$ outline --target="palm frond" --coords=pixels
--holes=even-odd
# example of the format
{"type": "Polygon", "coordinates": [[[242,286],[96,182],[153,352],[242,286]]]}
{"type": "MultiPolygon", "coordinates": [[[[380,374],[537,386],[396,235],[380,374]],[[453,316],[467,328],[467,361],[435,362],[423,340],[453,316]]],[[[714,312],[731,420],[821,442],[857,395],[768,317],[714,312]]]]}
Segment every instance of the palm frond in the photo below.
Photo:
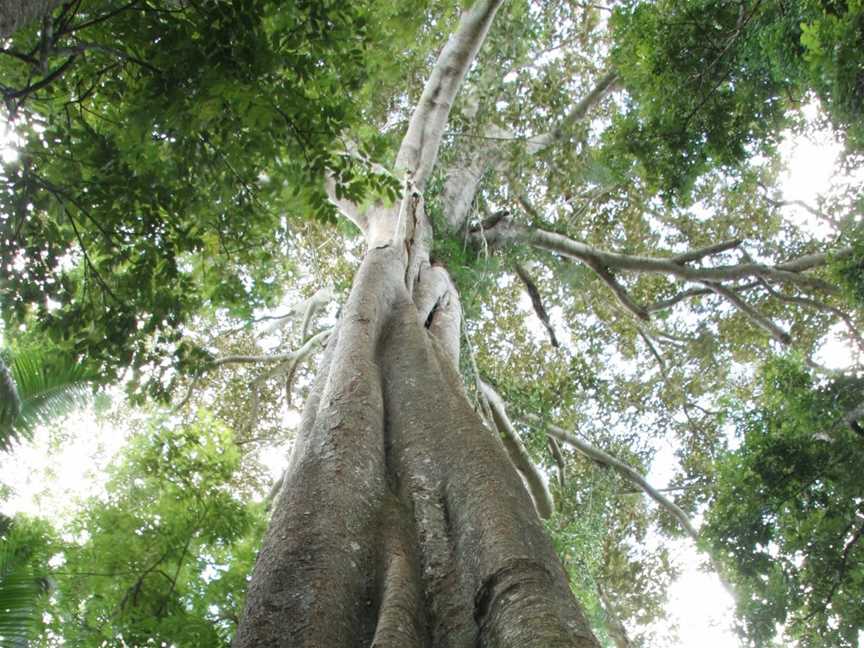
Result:
{"type": "Polygon", "coordinates": [[[88,403],[92,395],[92,377],[82,365],[65,361],[58,357],[48,358],[47,354],[35,350],[16,354],[8,367],[0,359],[0,449],[8,450],[12,441],[22,438],[30,438],[37,424],[46,424],[88,403]]]}
{"type": "Polygon", "coordinates": [[[48,589],[48,581],[35,575],[28,559],[29,552],[15,541],[14,532],[0,539],[0,648],[19,646],[34,634],[41,614],[40,598],[48,589]]]}

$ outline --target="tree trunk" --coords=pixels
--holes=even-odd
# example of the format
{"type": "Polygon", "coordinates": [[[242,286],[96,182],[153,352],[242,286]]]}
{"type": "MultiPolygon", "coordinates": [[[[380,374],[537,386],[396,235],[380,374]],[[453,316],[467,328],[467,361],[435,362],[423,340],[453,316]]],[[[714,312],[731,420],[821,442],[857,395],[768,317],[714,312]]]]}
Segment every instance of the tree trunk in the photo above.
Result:
{"type": "Polygon", "coordinates": [[[0,38],[4,39],[13,35],[16,31],[41,18],[61,4],[61,0],[0,0],[0,38]]]}
{"type": "Polygon", "coordinates": [[[434,165],[453,100],[484,39],[502,0],[476,0],[440,54],[413,114],[396,159],[396,170],[405,176],[402,203],[391,207],[380,204],[364,209],[336,198],[337,205],[365,232],[367,251],[305,407],[301,427],[249,586],[244,617],[235,638],[234,647],[512,648],[598,647],[568,586],[566,576],[521,480],[497,436],[486,429],[468,401],[458,370],[461,312],[458,295],[446,271],[430,262],[432,231],[423,211],[422,191],[434,165]]]}
{"type": "Polygon", "coordinates": [[[521,480],[497,437],[485,428],[468,401],[457,369],[460,306],[446,271],[428,262],[428,230],[417,193],[399,208],[373,215],[371,226],[379,243],[370,244],[304,410],[302,426],[249,587],[244,618],[235,639],[235,647],[434,647],[438,648],[598,646],[569,588],[563,570],[521,480]]]}

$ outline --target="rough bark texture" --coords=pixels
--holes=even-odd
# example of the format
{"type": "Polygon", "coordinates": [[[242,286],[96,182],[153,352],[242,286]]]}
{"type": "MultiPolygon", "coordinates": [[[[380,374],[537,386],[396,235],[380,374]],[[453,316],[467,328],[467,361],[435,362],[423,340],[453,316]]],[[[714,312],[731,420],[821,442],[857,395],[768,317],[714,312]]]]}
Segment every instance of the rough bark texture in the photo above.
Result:
{"type": "Polygon", "coordinates": [[[18,30],[39,19],[61,4],[61,0],[0,0],[0,38],[8,38],[18,30]]]}
{"type": "MultiPolygon", "coordinates": [[[[313,392],[306,405],[302,427],[249,588],[245,616],[235,640],[236,648],[281,646],[434,647],[439,648],[597,646],[568,586],[566,576],[537,516],[533,503],[498,438],[485,428],[467,400],[454,360],[458,351],[458,301],[444,270],[430,266],[426,255],[400,240],[368,249],[338,327],[326,351],[313,392]]],[[[411,219],[423,228],[425,219],[414,214],[411,219]]]]}

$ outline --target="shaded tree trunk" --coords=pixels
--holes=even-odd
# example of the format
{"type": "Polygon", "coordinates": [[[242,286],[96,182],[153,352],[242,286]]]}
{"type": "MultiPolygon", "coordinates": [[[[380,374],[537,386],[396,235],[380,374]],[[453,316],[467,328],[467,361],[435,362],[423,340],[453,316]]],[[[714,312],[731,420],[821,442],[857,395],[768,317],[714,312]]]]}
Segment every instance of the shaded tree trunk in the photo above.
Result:
{"type": "Polygon", "coordinates": [[[18,30],[40,19],[62,3],[62,0],[0,0],[0,38],[8,38],[18,30]]]}

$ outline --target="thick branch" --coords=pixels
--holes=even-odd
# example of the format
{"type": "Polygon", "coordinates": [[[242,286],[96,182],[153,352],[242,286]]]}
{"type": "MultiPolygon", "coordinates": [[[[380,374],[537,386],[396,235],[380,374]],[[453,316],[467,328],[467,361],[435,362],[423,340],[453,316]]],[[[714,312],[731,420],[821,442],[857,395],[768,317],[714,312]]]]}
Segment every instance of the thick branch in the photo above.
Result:
{"type": "Polygon", "coordinates": [[[501,435],[504,446],[512,463],[523,477],[541,518],[549,518],[554,510],[552,497],[540,471],[532,461],[525,447],[507,415],[505,403],[500,396],[490,385],[481,381],[480,386],[490,406],[494,423],[501,435]]]}
{"type": "Polygon", "coordinates": [[[436,161],[439,147],[452,104],[466,74],[474,60],[487,34],[496,13],[503,0],[478,0],[461,18],[457,29],[443,49],[434,67],[412,116],[396,160],[396,168],[408,171],[412,174],[414,184],[421,192],[436,161]]]}
{"type": "Polygon", "coordinates": [[[524,420],[533,425],[542,426],[545,432],[558,440],[571,446],[589,458],[597,462],[610,467],[639,488],[675,517],[689,536],[694,540],[698,540],[698,533],[692,525],[684,511],[654,488],[633,468],[612,456],[556,426],[546,423],[538,416],[531,414],[524,415],[524,420]]]}
{"type": "Polygon", "coordinates": [[[831,253],[815,253],[801,256],[792,260],[778,264],[775,267],[779,270],[791,272],[799,272],[825,265],[829,259],[829,256],[835,258],[843,258],[852,254],[853,250],[851,246],[846,246],[831,253]]]}

